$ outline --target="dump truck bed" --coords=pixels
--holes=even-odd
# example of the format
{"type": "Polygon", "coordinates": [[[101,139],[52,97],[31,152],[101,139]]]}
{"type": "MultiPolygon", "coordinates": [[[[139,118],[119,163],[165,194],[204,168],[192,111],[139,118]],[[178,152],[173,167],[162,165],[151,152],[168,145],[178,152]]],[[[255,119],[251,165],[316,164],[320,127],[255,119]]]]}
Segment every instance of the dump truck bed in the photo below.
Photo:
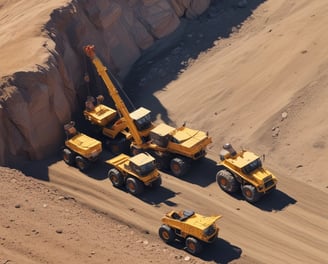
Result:
{"type": "Polygon", "coordinates": [[[95,107],[92,111],[89,111],[85,110],[84,113],[85,117],[93,123],[98,125],[101,126],[105,126],[116,117],[117,113],[117,111],[109,107],[102,104],[100,104],[96,106],[95,107]]]}
{"type": "Polygon", "coordinates": [[[117,167],[124,164],[126,162],[131,158],[127,155],[125,154],[121,154],[113,158],[106,161],[106,163],[107,163],[115,167],[117,167]]]}
{"type": "Polygon", "coordinates": [[[66,141],[65,144],[68,148],[72,149],[74,152],[78,153],[83,156],[86,157],[99,155],[102,150],[102,146],[101,142],[97,140],[82,133],[79,133],[72,138],[66,141]]]}

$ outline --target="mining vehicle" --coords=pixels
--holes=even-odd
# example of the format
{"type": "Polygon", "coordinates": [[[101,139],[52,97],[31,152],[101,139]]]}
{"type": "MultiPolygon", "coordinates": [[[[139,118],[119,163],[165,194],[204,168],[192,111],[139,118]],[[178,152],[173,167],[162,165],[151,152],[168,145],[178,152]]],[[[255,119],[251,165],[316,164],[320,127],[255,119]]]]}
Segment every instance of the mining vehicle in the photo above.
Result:
{"type": "Polygon", "coordinates": [[[169,168],[175,176],[181,176],[185,174],[189,168],[191,161],[200,159],[206,155],[206,148],[212,141],[210,137],[205,132],[188,128],[184,125],[179,128],[174,128],[165,124],[154,126],[151,121],[150,116],[150,110],[142,107],[130,113],[125,105],[112,81],[107,73],[107,69],[102,63],[95,53],[95,49],[93,45],[84,46],[84,51],[91,60],[100,76],[104,82],[108,90],[109,94],[113,100],[118,111],[125,120],[130,136],[131,143],[130,147],[132,155],[146,151],[155,157],[159,169],[164,169],[169,168]]]}
{"type": "Polygon", "coordinates": [[[219,227],[216,225],[216,221],[222,217],[221,215],[211,216],[205,216],[194,212],[190,210],[185,210],[177,211],[173,210],[163,215],[165,216],[161,219],[162,223],[161,227],[159,229],[159,235],[163,241],[169,244],[177,240],[181,241],[185,243],[186,249],[189,253],[196,255],[202,251],[204,244],[214,243],[218,236],[219,231],[219,227]]]}
{"type": "Polygon", "coordinates": [[[85,109],[83,113],[86,119],[92,124],[99,128],[101,133],[101,139],[105,147],[109,150],[114,154],[118,154],[129,150],[130,143],[129,139],[130,135],[127,130],[127,126],[124,118],[119,116],[116,110],[103,104],[103,97],[104,96],[100,95],[95,98],[92,96],[88,96],[85,105],[85,109]]]}
{"type": "Polygon", "coordinates": [[[64,129],[66,134],[65,146],[62,151],[63,159],[65,163],[71,166],[76,165],[80,171],[85,171],[89,166],[93,162],[97,160],[102,151],[102,143],[99,141],[82,133],[78,132],[75,126],[75,122],[72,121],[64,125],[64,129]]]}
{"type": "Polygon", "coordinates": [[[218,165],[218,171],[216,175],[216,181],[223,191],[229,193],[233,193],[241,189],[243,195],[248,202],[253,203],[257,202],[261,197],[276,189],[277,179],[269,170],[263,168],[262,164],[261,157],[252,152],[246,150],[242,150],[237,153],[230,143],[226,143],[223,147],[220,153],[220,161],[218,165]]]}
{"type": "Polygon", "coordinates": [[[125,186],[130,193],[134,195],[138,195],[142,193],[144,189],[144,186],[159,187],[162,181],[161,176],[159,172],[156,167],[155,160],[152,156],[146,153],[140,153],[132,157],[131,157],[123,153],[115,157],[106,161],[111,167],[108,172],[108,176],[114,187],[121,188],[119,187],[125,186]]]}

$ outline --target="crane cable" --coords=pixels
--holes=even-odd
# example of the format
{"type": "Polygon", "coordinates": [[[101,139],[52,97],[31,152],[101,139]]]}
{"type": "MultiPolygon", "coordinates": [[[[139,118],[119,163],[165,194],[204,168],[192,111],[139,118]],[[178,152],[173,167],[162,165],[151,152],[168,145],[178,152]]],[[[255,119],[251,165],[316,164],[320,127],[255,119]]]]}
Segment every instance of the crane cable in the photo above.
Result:
{"type": "Polygon", "coordinates": [[[110,76],[110,78],[114,80],[117,85],[117,86],[122,93],[123,93],[125,97],[128,101],[131,106],[132,106],[133,110],[136,110],[136,108],[132,101],[127,94],[123,88],[120,82],[108,68],[108,72],[110,76]]]}
{"type": "MultiPolygon", "coordinates": [[[[123,88],[120,81],[119,81],[111,71],[108,67],[107,70],[110,77],[110,79],[114,80],[116,85],[123,94],[124,96],[128,101],[131,106],[132,106],[133,110],[136,110],[136,108],[132,101],[127,94],[123,88]]],[[[86,83],[88,96],[92,95],[91,94],[90,87],[90,77],[88,71],[87,65],[86,56],[82,56],[85,58],[83,60],[85,72],[83,78],[85,82],[86,83]]]]}
{"type": "MultiPolygon", "coordinates": [[[[123,88],[120,81],[116,78],[114,74],[113,75],[111,71],[108,67],[108,71],[109,77],[113,79],[117,85],[119,89],[124,95],[125,97],[128,101],[131,106],[132,106],[133,110],[136,110],[136,108],[132,101],[127,94],[123,88]]],[[[108,57],[110,60],[110,54],[108,46],[107,49],[108,57]]]]}

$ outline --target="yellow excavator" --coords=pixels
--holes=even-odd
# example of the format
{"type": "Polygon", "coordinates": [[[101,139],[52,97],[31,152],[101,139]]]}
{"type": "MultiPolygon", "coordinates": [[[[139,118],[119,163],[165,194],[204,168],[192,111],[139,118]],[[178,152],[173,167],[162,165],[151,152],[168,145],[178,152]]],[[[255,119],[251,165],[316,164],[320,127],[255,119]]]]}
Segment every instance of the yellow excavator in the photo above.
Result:
{"type": "Polygon", "coordinates": [[[119,111],[126,124],[130,136],[127,136],[131,142],[130,148],[133,155],[143,152],[147,152],[154,156],[159,169],[170,169],[173,175],[180,177],[185,174],[191,165],[191,161],[200,159],[206,155],[206,148],[212,141],[206,132],[192,129],[184,126],[175,128],[164,123],[154,126],[151,120],[150,110],[142,107],[130,113],[109,76],[107,72],[107,69],[96,55],[94,45],[89,45],[84,47],[84,52],[91,60],[100,76],[104,82],[107,88],[109,93],[115,104],[117,111],[119,111]]]}
{"type": "Polygon", "coordinates": [[[131,135],[127,131],[127,126],[124,117],[120,117],[115,109],[107,106],[102,103],[104,99],[103,96],[100,95],[95,98],[92,96],[88,96],[85,102],[85,109],[83,113],[86,119],[87,120],[98,128],[100,128],[102,136],[101,137],[103,144],[111,153],[115,154],[119,154],[123,152],[127,152],[129,149],[129,138],[131,135]]]}

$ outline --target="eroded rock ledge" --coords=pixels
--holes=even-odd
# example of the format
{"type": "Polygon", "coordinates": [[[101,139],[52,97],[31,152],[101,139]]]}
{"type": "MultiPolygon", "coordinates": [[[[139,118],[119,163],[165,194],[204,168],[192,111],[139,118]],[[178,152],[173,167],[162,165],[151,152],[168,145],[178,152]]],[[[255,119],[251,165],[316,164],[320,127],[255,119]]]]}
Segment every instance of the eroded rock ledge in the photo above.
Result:
{"type": "Polygon", "coordinates": [[[193,18],[204,12],[210,4],[210,0],[138,0],[114,1],[102,0],[98,1],[86,0],[77,0],[64,7],[57,9],[52,12],[49,20],[40,31],[40,37],[44,38],[43,45],[39,48],[45,51],[42,55],[46,54],[43,65],[33,65],[34,69],[25,71],[20,69],[6,76],[1,76],[0,91],[0,165],[14,166],[17,161],[32,159],[41,159],[56,152],[64,139],[63,124],[69,121],[73,112],[77,107],[78,88],[83,81],[83,61],[82,46],[92,43],[97,46],[97,51],[106,65],[107,65],[123,79],[133,64],[140,56],[142,52],[154,44],[157,40],[170,34],[179,27],[181,17],[193,18]]]}

